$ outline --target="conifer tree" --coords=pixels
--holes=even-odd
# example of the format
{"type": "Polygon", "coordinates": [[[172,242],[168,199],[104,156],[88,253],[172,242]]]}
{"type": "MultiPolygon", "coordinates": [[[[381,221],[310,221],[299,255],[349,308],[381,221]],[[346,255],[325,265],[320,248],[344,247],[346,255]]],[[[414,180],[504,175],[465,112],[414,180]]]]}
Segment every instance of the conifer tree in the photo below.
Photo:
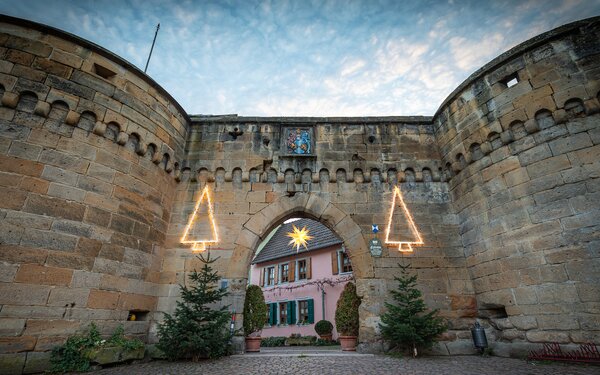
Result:
{"type": "Polygon", "coordinates": [[[421,293],[416,287],[417,275],[410,276],[408,271],[409,265],[404,266],[399,264],[401,271],[401,276],[394,279],[398,282],[398,289],[390,292],[395,303],[384,303],[388,310],[381,317],[382,322],[380,326],[383,337],[396,346],[405,349],[412,349],[413,356],[418,356],[418,348],[430,348],[436,341],[438,335],[446,331],[447,327],[443,319],[437,316],[439,311],[438,309],[426,312],[427,308],[421,293]]]}
{"type": "Polygon", "coordinates": [[[181,300],[177,302],[177,306],[174,315],[165,314],[164,322],[159,325],[158,330],[159,342],[157,346],[170,360],[190,358],[194,361],[204,358],[218,358],[227,354],[229,345],[230,335],[227,327],[231,317],[227,306],[217,308],[213,307],[220,302],[222,298],[228,295],[227,291],[219,288],[217,284],[220,278],[210,265],[218,259],[211,260],[210,255],[205,258],[199,254],[198,258],[204,263],[199,273],[195,269],[189,277],[193,284],[190,288],[181,284],[181,300]]]}

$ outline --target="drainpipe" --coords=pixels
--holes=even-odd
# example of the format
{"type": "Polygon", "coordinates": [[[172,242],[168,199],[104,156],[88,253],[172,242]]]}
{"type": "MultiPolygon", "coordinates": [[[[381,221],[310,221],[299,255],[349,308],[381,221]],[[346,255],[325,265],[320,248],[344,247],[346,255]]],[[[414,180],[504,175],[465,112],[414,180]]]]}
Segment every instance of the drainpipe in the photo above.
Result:
{"type": "Polygon", "coordinates": [[[326,319],[325,314],[325,296],[324,285],[322,291],[321,289],[322,295],[322,319],[324,320],[326,319]]]}

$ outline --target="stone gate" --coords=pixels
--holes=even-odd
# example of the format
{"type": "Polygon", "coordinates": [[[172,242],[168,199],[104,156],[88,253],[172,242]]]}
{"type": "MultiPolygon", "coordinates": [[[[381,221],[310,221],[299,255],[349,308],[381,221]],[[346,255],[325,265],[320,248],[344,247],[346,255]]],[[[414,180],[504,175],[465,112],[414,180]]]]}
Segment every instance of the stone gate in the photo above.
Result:
{"type": "Polygon", "coordinates": [[[547,341],[571,344],[600,340],[600,115],[600,19],[594,18],[560,27],[513,48],[474,73],[449,96],[433,117],[275,118],[188,115],[164,89],[134,66],[100,47],[68,33],[31,22],[2,16],[0,22],[0,269],[0,368],[27,373],[40,369],[52,347],[95,320],[106,334],[122,323],[127,333],[153,343],[162,313],[172,311],[179,287],[198,262],[188,246],[179,241],[201,189],[209,185],[214,201],[215,218],[221,240],[209,250],[220,257],[216,266],[229,285],[231,310],[241,313],[250,262],[258,244],[273,227],[292,216],[308,216],[321,221],[341,237],[352,261],[361,303],[360,351],[375,352],[385,349],[376,328],[400,261],[410,263],[429,306],[439,308],[451,327],[433,351],[440,354],[473,353],[469,329],[477,317],[483,322],[497,355],[519,355],[547,341]],[[400,187],[425,242],[411,256],[402,256],[395,247],[385,247],[380,258],[370,255],[371,223],[385,226],[395,185],[400,187]],[[286,130],[298,128],[312,132],[311,155],[295,156],[285,149],[286,130]],[[140,319],[126,320],[132,310],[140,319]]]}

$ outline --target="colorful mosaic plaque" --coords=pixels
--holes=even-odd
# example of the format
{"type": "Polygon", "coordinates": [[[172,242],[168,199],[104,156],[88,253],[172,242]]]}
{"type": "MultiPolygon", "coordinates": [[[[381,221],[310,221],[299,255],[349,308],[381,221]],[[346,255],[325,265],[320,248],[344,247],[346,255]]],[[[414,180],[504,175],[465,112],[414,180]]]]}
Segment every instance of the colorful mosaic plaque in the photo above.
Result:
{"type": "Polygon", "coordinates": [[[283,127],[282,150],[285,155],[292,156],[309,156],[314,155],[314,131],[312,127],[283,127]]]}

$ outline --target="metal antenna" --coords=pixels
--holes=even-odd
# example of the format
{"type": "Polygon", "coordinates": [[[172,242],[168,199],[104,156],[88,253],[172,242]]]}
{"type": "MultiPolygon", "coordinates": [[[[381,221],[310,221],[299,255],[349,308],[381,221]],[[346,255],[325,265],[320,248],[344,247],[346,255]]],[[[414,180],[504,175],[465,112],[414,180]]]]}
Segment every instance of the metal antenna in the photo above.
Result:
{"type": "Polygon", "coordinates": [[[149,55],[144,71],[144,73],[146,73],[150,59],[152,55],[153,50],[157,36],[158,32],[160,28],[160,23],[159,23],[156,28],[156,29],[150,52],[149,55]]]}

